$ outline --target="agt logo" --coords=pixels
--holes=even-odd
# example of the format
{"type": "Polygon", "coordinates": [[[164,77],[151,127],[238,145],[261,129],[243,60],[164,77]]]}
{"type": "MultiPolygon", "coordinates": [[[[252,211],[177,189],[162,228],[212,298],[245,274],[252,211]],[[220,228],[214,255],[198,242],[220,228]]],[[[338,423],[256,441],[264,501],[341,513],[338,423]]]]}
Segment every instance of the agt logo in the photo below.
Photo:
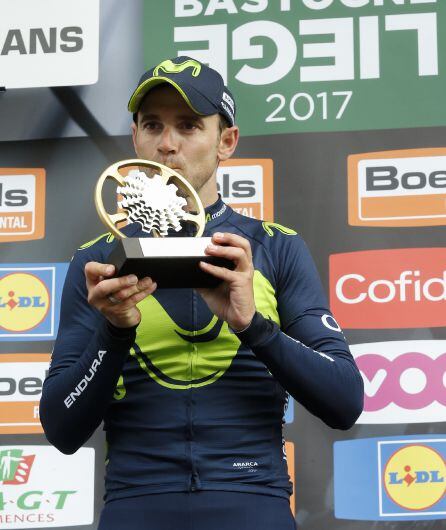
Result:
{"type": "Polygon", "coordinates": [[[356,423],[370,424],[427,423],[444,421],[446,417],[446,341],[428,340],[430,341],[398,341],[350,345],[351,350],[364,381],[364,410],[356,423]]]}
{"type": "Polygon", "coordinates": [[[334,474],[335,516],[340,519],[410,521],[446,518],[446,435],[417,435],[413,436],[390,437],[381,439],[374,438],[343,441],[334,443],[334,474]]]}
{"type": "Polygon", "coordinates": [[[270,159],[232,159],[225,162],[221,163],[217,171],[217,182],[218,190],[221,195],[224,202],[231,206],[238,213],[254,218],[270,221],[274,221],[273,172],[273,161],[270,159]]]}
{"type": "Polygon", "coordinates": [[[0,340],[26,340],[31,337],[35,340],[54,340],[57,330],[61,292],[68,265],[63,263],[57,264],[22,264],[4,265],[0,267],[0,340]]]}

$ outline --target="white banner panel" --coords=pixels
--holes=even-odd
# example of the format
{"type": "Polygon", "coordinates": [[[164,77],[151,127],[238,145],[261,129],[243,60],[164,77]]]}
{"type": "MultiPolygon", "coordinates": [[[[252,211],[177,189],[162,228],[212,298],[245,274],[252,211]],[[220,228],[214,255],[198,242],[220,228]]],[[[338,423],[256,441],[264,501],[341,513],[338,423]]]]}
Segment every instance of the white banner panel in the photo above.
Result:
{"type": "Polygon", "coordinates": [[[3,0],[0,21],[0,87],[13,88],[40,87],[92,84],[97,82],[99,58],[99,0],[78,0],[74,2],[66,0],[3,0]]]}

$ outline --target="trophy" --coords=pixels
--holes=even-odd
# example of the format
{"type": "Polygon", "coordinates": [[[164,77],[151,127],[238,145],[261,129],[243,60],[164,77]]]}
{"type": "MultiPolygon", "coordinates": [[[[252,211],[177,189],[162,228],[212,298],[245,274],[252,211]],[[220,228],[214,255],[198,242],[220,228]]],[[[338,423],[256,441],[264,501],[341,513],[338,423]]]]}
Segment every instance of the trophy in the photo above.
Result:
{"type": "Polygon", "coordinates": [[[149,275],[160,288],[198,287],[213,287],[222,281],[201,270],[198,262],[203,261],[233,269],[234,263],[225,259],[206,255],[205,250],[211,241],[211,237],[202,237],[205,225],[205,212],[199,196],[188,181],[176,171],[156,162],[140,159],[130,159],[113,163],[101,175],[97,183],[95,193],[95,205],[100,219],[118,240],[117,246],[112,251],[107,261],[115,266],[117,276],[134,274],[141,278],[149,275]],[[110,181],[116,184],[116,193],[120,199],[117,203],[117,213],[108,213],[104,205],[103,194],[104,184],[110,181]],[[127,223],[139,223],[143,237],[127,237],[120,228],[127,223]],[[191,228],[196,232],[192,236],[174,237],[172,233],[186,230],[191,228]]]}

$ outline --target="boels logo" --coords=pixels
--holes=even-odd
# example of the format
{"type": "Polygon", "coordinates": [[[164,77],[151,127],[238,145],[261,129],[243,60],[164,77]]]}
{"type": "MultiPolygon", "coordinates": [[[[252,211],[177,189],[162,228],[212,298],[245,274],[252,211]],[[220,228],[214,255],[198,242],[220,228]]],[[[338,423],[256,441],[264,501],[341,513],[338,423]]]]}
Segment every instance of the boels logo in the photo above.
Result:
{"type": "Polygon", "coordinates": [[[27,434],[43,432],[40,422],[39,407],[43,383],[48,371],[50,359],[50,354],[1,354],[0,359],[0,434],[27,434]]]}
{"type": "Polygon", "coordinates": [[[220,164],[217,173],[217,180],[218,190],[221,195],[223,200],[239,213],[253,218],[274,221],[273,175],[273,161],[270,159],[232,159],[220,164]]]}
{"type": "Polygon", "coordinates": [[[426,341],[398,341],[350,345],[351,350],[364,381],[364,410],[357,422],[363,424],[388,424],[444,422],[446,417],[446,395],[444,381],[446,381],[446,340],[428,340],[426,341]]]}
{"type": "Polygon", "coordinates": [[[6,242],[30,240],[43,238],[45,231],[45,170],[41,168],[23,169],[0,168],[0,242],[6,242]]]}
{"type": "Polygon", "coordinates": [[[446,492],[446,463],[443,455],[433,448],[427,445],[415,444],[399,448],[390,456],[385,465],[382,480],[387,498],[395,505],[394,510],[400,507],[406,510],[420,511],[433,508],[444,496],[446,492]]]}
{"type": "Polygon", "coordinates": [[[329,259],[330,293],[330,305],[341,327],[353,329],[408,328],[438,327],[446,325],[446,248],[414,248],[409,249],[375,250],[345,253],[331,255],[329,259]]]}
{"type": "Polygon", "coordinates": [[[67,264],[19,264],[21,265],[0,266],[0,340],[24,340],[31,337],[37,340],[52,340],[57,330],[57,320],[59,311],[60,295],[67,268],[67,264]]]}
{"type": "Polygon", "coordinates": [[[446,148],[434,148],[430,149],[416,149],[357,154],[348,157],[348,180],[349,224],[355,226],[429,226],[446,224],[446,148]]]}
{"type": "Polygon", "coordinates": [[[446,518],[446,435],[433,434],[428,436],[422,435],[359,439],[335,442],[334,447],[334,484],[335,516],[340,519],[386,521],[410,521],[446,518]]]}

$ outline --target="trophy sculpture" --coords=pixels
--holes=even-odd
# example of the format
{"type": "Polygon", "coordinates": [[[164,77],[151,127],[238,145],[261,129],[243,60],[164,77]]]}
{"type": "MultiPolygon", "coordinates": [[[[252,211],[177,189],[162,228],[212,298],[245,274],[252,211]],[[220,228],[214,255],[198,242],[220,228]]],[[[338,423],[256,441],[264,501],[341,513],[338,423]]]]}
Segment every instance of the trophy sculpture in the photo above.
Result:
{"type": "Polygon", "coordinates": [[[204,208],[196,192],[188,181],[177,172],[159,163],[141,159],[129,159],[112,164],[101,175],[97,183],[95,193],[95,205],[100,218],[118,240],[118,244],[109,256],[108,261],[116,267],[116,275],[136,274],[139,278],[150,276],[160,288],[197,287],[213,287],[222,281],[200,269],[199,262],[203,261],[233,269],[235,265],[228,260],[205,255],[205,249],[211,241],[211,237],[202,237],[205,225],[205,215],[204,208]],[[117,202],[118,212],[110,214],[106,210],[103,200],[103,186],[109,180],[117,182],[116,193],[122,198],[117,202]],[[123,223],[136,223],[140,224],[143,237],[127,237],[117,226],[123,223]],[[173,237],[168,232],[178,232],[185,228],[189,222],[195,227],[195,234],[191,237],[173,237]]]}

